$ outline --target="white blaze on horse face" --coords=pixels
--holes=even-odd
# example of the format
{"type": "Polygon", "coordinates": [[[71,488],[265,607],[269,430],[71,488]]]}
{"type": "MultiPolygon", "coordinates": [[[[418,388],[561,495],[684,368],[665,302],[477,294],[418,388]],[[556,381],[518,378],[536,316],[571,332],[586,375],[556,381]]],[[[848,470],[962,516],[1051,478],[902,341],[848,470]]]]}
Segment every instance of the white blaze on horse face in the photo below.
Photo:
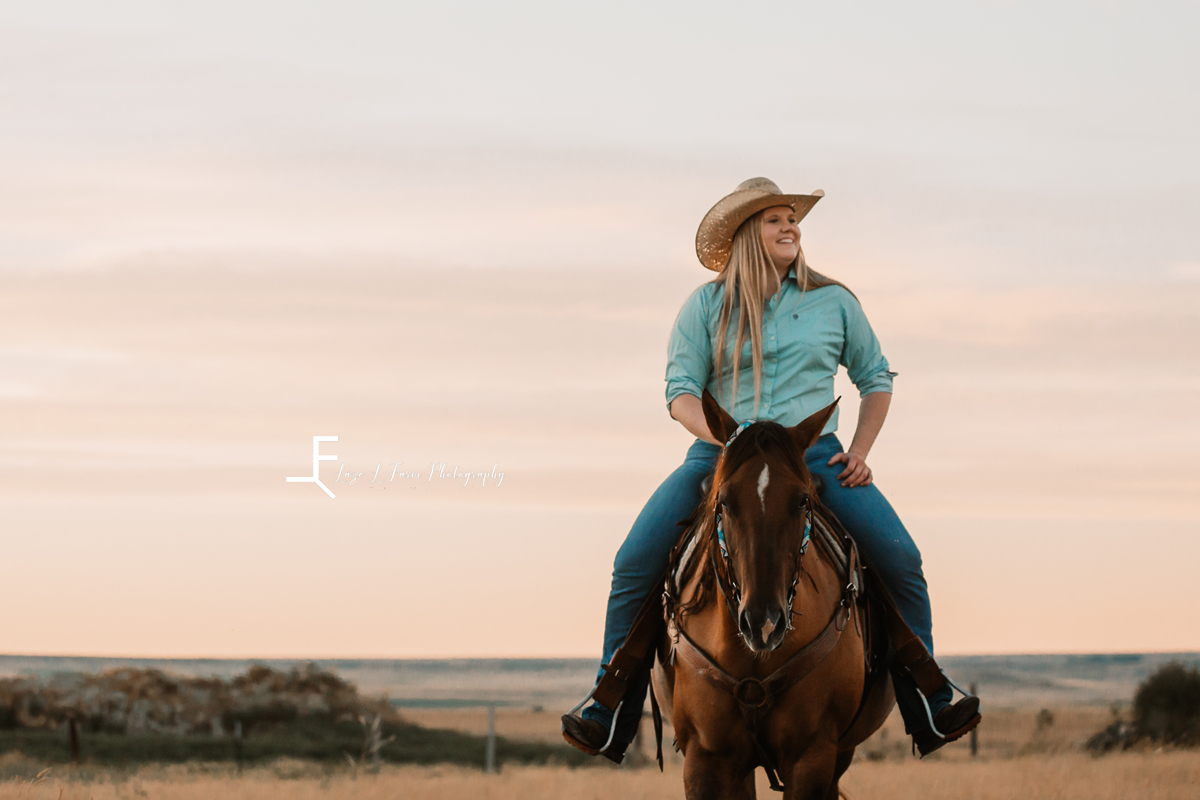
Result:
{"type": "Polygon", "coordinates": [[[763,510],[765,516],[765,491],[767,487],[769,479],[769,466],[765,464],[758,479],[757,486],[757,490],[763,510]]]}

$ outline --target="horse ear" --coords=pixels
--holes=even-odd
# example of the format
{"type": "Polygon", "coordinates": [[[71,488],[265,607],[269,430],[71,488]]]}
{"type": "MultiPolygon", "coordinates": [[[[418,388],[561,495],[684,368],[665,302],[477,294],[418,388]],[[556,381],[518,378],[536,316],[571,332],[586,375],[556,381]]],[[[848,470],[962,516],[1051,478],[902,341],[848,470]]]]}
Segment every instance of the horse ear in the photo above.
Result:
{"type": "Polygon", "coordinates": [[[810,416],[797,425],[787,429],[798,449],[803,452],[813,445],[820,436],[821,432],[836,408],[840,399],[840,395],[833,403],[810,416]]]}
{"type": "Polygon", "coordinates": [[[702,406],[708,427],[714,438],[722,442],[727,441],[737,426],[733,418],[721,408],[715,399],[708,390],[704,388],[702,396],[702,406]]]}

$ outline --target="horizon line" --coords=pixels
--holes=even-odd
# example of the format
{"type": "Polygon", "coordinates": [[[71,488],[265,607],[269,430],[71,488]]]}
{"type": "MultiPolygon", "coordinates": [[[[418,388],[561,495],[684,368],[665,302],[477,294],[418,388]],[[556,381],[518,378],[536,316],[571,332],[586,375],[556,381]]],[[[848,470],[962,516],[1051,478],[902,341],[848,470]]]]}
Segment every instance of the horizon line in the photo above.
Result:
{"type": "MultiPolygon", "coordinates": [[[[108,655],[37,653],[0,653],[0,658],[43,658],[159,661],[270,661],[309,662],[352,661],[409,661],[413,662],[462,661],[563,661],[598,660],[595,656],[573,655],[433,655],[411,656],[352,655],[322,656],[248,656],[108,655]]],[[[1142,656],[1167,655],[1200,656],[1200,649],[1190,650],[1132,650],[1026,651],[958,653],[943,653],[937,658],[968,658],[1042,656],[1142,656]]]]}

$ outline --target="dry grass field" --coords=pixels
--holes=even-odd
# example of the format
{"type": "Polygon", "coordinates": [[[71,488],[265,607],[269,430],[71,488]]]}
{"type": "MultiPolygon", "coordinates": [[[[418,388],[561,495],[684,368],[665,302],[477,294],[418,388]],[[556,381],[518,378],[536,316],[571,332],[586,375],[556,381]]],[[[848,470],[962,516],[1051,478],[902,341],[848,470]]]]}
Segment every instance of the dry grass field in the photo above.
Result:
{"type": "MultiPolygon", "coordinates": [[[[308,764],[280,761],[272,767],[250,771],[239,777],[227,768],[213,769],[180,767],[143,769],[132,775],[49,774],[37,785],[29,779],[9,779],[0,785],[0,799],[43,800],[285,800],[385,799],[424,800],[490,799],[499,800],[548,800],[561,798],[650,800],[681,797],[681,776],[675,764],[662,776],[656,770],[576,769],[553,767],[507,769],[494,777],[459,768],[420,767],[384,768],[379,775],[360,775],[356,780],[345,770],[328,773],[308,764]]],[[[1195,800],[1200,794],[1200,754],[1193,752],[1124,753],[1097,759],[1077,753],[1054,756],[1040,755],[1001,760],[910,762],[866,762],[854,765],[842,785],[852,800],[916,800],[1007,800],[1011,798],[1059,800],[1127,800],[1138,797],[1159,800],[1195,800]]],[[[775,796],[760,779],[759,798],[775,796]]]]}
{"type": "MultiPolygon", "coordinates": [[[[1144,750],[1094,757],[1080,750],[1085,739],[1110,721],[1113,712],[1100,706],[1075,708],[990,710],[980,731],[978,757],[972,759],[965,743],[955,744],[921,762],[910,757],[898,718],[893,717],[882,732],[864,746],[842,785],[850,799],[997,800],[1005,799],[1100,800],[1118,799],[1195,800],[1200,797],[1200,752],[1144,750]]],[[[129,771],[57,766],[37,780],[41,765],[14,753],[0,758],[0,800],[138,800],[145,798],[168,800],[333,800],[343,798],[425,800],[476,798],[500,800],[548,800],[552,798],[629,798],[633,800],[681,797],[681,760],[672,753],[663,775],[653,768],[618,768],[604,762],[592,767],[506,767],[495,776],[460,767],[385,767],[377,774],[353,774],[347,766],[326,766],[284,759],[239,775],[231,765],[152,766],[129,771]]],[[[496,730],[509,737],[550,741],[559,739],[557,714],[523,709],[499,709],[496,730]]],[[[479,733],[486,729],[485,711],[474,709],[405,712],[407,717],[422,724],[479,733]]],[[[773,797],[760,771],[759,798],[773,797]]]]}

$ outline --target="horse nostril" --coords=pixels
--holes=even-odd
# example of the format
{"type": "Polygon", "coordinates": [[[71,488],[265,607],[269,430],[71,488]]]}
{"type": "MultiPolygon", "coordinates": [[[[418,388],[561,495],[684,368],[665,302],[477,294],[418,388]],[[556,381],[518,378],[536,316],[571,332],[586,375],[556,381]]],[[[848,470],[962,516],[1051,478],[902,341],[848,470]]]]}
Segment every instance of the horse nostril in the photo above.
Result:
{"type": "Polygon", "coordinates": [[[753,639],[753,625],[750,614],[748,610],[743,610],[739,617],[739,627],[742,634],[749,639],[753,639]]]}

